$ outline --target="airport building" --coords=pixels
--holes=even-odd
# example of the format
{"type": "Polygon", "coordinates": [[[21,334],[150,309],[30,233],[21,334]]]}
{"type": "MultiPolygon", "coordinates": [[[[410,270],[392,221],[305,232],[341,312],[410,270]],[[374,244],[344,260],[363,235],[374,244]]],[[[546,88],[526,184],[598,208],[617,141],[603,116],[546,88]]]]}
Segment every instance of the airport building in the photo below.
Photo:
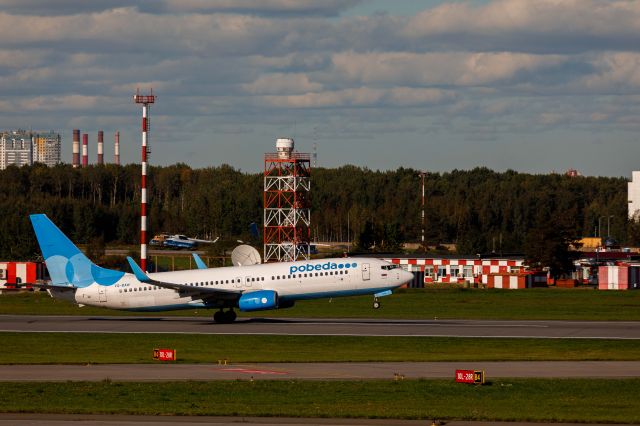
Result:
{"type": "Polygon", "coordinates": [[[28,284],[33,284],[39,281],[47,278],[46,265],[42,262],[28,262],[0,261],[0,289],[7,288],[16,288],[28,284]]]}
{"type": "MultiPolygon", "coordinates": [[[[423,255],[395,255],[385,256],[380,257],[414,274],[414,280],[406,286],[412,288],[423,288],[432,285],[459,285],[478,287],[510,289],[519,289],[548,286],[554,284],[554,280],[545,272],[528,270],[523,256],[492,256],[437,255],[433,256],[423,255]]],[[[576,269],[570,278],[555,280],[556,287],[595,286],[601,290],[625,290],[640,289],[640,256],[636,253],[613,251],[582,252],[582,257],[574,262],[576,269]]]]}
{"type": "Polygon", "coordinates": [[[546,274],[541,277],[526,270],[523,256],[489,256],[439,255],[412,255],[400,256],[396,255],[386,256],[378,256],[389,262],[400,265],[400,267],[414,274],[414,280],[407,286],[413,288],[422,288],[434,284],[458,284],[472,286],[485,286],[491,288],[522,288],[533,287],[538,284],[547,285],[546,274]]]}

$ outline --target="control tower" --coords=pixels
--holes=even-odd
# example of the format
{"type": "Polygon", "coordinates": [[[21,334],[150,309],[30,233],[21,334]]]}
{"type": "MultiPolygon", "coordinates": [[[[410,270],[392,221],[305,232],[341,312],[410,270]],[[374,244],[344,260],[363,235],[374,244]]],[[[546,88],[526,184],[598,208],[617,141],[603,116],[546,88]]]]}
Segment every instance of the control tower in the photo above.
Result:
{"type": "Polygon", "coordinates": [[[311,170],[309,154],[298,153],[294,151],[294,140],[290,138],[277,138],[276,143],[276,153],[265,153],[264,163],[264,262],[285,262],[310,259],[310,221],[311,217],[310,186],[310,174],[311,170]]]}

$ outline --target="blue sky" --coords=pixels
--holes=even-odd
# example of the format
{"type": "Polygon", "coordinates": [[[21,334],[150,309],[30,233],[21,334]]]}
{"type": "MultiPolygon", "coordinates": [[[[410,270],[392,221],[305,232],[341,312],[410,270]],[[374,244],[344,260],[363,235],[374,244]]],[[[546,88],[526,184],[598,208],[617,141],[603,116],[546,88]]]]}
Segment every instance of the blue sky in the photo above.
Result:
{"type": "Polygon", "coordinates": [[[261,170],[263,153],[273,151],[277,136],[294,136],[298,151],[310,152],[316,143],[319,165],[329,167],[352,164],[378,169],[394,169],[401,166],[434,171],[483,167],[541,173],[575,168],[587,175],[628,176],[640,166],[640,1],[556,0],[398,1],[368,0],[95,0],[87,3],[70,0],[0,0],[0,25],[9,29],[0,40],[0,129],[26,128],[61,131],[64,138],[64,160],[71,161],[71,130],[76,127],[90,134],[90,156],[94,162],[97,130],[105,130],[106,158],[112,158],[113,131],[120,130],[123,161],[138,162],[140,110],[130,99],[137,88],[152,88],[159,97],[151,112],[151,164],[187,163],[196,168],[226,164],[251,172],[261,170]]]}

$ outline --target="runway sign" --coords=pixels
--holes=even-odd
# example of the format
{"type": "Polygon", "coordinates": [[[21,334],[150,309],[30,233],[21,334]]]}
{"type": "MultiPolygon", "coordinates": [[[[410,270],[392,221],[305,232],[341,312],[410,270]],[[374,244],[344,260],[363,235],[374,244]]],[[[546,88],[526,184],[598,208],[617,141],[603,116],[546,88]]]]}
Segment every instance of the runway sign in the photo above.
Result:
{"type": "Polygon", "coordinates": [[[455,370],[455,381],[459,383],[478,384],[485,384],[485,375],[484,370],[477,371],[475,370],[455,370]]]}
{"type": "Polygon", "coordinates": [[[153,352],[153,358],[154,360],[165,361],[176,361],[176,350],[174,349],[154,349],[153,352]]]}

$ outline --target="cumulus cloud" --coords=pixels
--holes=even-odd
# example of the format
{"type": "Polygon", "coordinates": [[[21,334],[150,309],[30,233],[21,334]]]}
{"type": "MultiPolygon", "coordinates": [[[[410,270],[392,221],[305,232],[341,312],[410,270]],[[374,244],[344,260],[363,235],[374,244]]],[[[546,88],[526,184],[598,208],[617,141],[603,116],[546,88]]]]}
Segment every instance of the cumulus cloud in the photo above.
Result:
{"type": "Polygon", "coordinates": [[[586,88],[601,90],[606,89],[613,90],[632,87],[636,88],[640,88],[640,53],[634,52],[612,52],[599,55],[590,62],[594,69],[593,73],[584,77],[580,81],[586,88]]]}
{"type": "Polygon", "coordinates": [[[456,84],[461,85],[480,85],[511,78],[519,72],[546,68],[563,63],[567,59],[557,55],[535,55],[509,52],[475,53],[463,52],[429,53],[421,54],[401,52],[367,53],[344,52],[333,55],[333,63],[336,70],[350,80],[368,83],[388,83],[397,84],[402,83],[424,85],[456,84]]]}
{"type": "Polygon", "coordinates": [[[0,47],[1,127],[38,128],[38,122],[90,128],[89,121],[115,127],[127,122],[138,132],[138,112],[130,99],[135,90],[153,88],[159,100],[152,113],[158,137],[183,137],[187,127],[193,144],[204,140],[213,145],[210,135],[219,132],[262,141],[264,133],[282,134],[295,121],[300,128],[317,125],[349,147],[350,138],[373,139],[386,128],[421,141],[426,131],[448,140],[480,141],[558,129],[632,129],[640,97],[640,1],[613,0],[497,0],[464,2],[444,0],[410,17],[394,14],[395,2],[388,2],[389,13],[354,16],[343,14],[362,0],[137,0],[99,0],[80,2],[73,0],[0,0],[0,26],[14,30],[4,31],[0,47]]]}
{"type": "Polygon", "coordinates": [[[326,91],[318,93],[307,93],[299,95],[281,96],[267,96],[263,98],[269,105],[292,108],[316,108],[339,107],[363,107],[388,105],[399,106],[411,106],[432,104],[452,100],[456,96],[451,92],[438,89],[421,89],[402,87],[396,87],[388,89],[379,89],[364,87],[332,91],[326,91]]]}
{"type": "Polygon", "coordinates": [[[303,74],[286,73],[277,73],[275,74],[263,75],[253,82],[248,84],[243,85],[244,90],[253,94],[274,94],[289,93],[287,94],[297,93],[316,92],[322,90],[322,84],[316,82],[312,82],[307,75],[303,74]]]}
{"type": "Polygon", "coordinates": [[[88,1],[66,0],[0,0],[0,8],[8,13],[22,15],[34,15],[49,16],[72,15],[100,12],[123,7],[134,7],[145,13],[156,14],[173,14],[177,13],[202,14],[222,13],[229,14],[244,14],[291,17],[304,16],[334,17],[362,2],[362,0],[324,0],[320,1],[310,0],[138,0],[134,1],[126,0],[94,0],[88,1]]]}
{"type": "Polygon", "coordinates": [[[475,5],[470,3],[454,2],[446,2],[434,8],[425,10],[409,20],[400,33],[410,39],[432,38],[449,45],[460,43],[481,47],[489,44],[499,48],[509,48],[525,50],[561,51],[583,51],[593,49],[613,48],[637,44],[640,37],[640,2],[623,0],[604,1],[594,0],[495,0],[485,4],[475,5]]]}

